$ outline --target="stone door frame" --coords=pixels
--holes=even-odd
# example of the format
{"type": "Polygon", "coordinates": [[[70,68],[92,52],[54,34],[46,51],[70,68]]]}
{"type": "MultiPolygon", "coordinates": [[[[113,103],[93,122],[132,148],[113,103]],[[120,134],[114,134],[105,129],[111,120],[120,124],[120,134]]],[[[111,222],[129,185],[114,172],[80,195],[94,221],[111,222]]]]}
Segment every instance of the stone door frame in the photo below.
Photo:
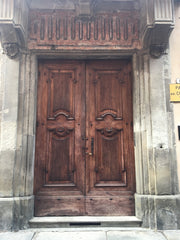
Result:
{"type": "MultiPolygon", "coordinates": [[[[56,55],[50,54],[50,58],[69,59],[104,59],[109,58],[113,59],[132,58],[133,72],[133,109],[135,152],[136,180],[136,203],[135,208],[136,212],[136,216],[142,219],[144,227],[159,228],[164,227],[163,218],[170,216],[171,222],[165,228],[171,228],[177,225],[176,208],[176,202],[179,198],[177,187],[177,175],[174,174],[176,166],[175,157],[173,142],[169,143],[168,139],[173,137],[168,131],[174,127],[167,124],[173,122],[173,117],[172,106],[169,102],[168,97],[168,84],[166,81],[170,82],[168,56],[164,55],[159,59],[154,59],[146,52],[135,52],[131,51],[124,54],[120,52],[110,51],[103,51],[103,54],[92,51],[84,51],[79,57],[79,52],[66,51],[66,54],[58,52],[56,55]],[[154,103],[156,96],[152,95],[152,91],[156,91],[162,84],[163,88],[159,98],[159,105],[154,103]],[[160,120],[161,124],[157,123],[157,118],[153,108],[159,108],[160,114],[165,117],[160,120]],[[162,213],[161,206],[165,201],[172,206],[168,209],[164,208],[162,213]],[[163,135],[161,137],[162,143],[158,137],[159,133],[163,135]],[[158,136],[152,136],[152,130],[154,133],[158,136]],[[165,128],[160,128],[162,124],[165,128]],[[170,160],[174,158],[174,163],[170,160]],[[156,133],[158,127],[159,132],[156,133]],[[156,81],[159,77],[159,82],[156,81]],[[169,112],[167,113],[167,107],[169,112]],[[162,171],[162,165],[164,169],[162,171]],[[166,74],[164,79],[164,74],[166,74]]],[[[35,141],[36,117],[37,84],[38,78],[37,69],[38,59],[47,58],[47,53],[34,53],[24,56],[26,60],[24,62],[26,67],[29,71],[28,79],[26,79],[26,86],[29,87],[29,94],[27,104],[29,111],[26,119],[29,124],[27,130],[27,137],[28,145],[26,162],[30,169],[27,169],[26,182],[27,192],[33,197],[33,181],[35,141]]],[[[29,207],[33,209],[33,200],[29,207]]],[[[30,215],[33,216],[33,213],[31,209],[30,215]]]]}
{"type": "MultiPolygon", "coordinates": [[[[14,151],[7,150],[8,158],[12,158],[12,173],[9,177],[8,181],[12,182],[12,190],[10,189],[11,185],[6,191],[12,191],[12,195],[8,198],[1,198],[1,203],[3,210],[6,214],[3,228],[8,228],[12,225],[14,229],[23,228],[28,225],[28,221],[34,216],[34,207],[33,186],[35,142],[36,118],[37,85],[38,77],[38,59],[46,58],[73,59],[105,59],[132,58],[133,72],[133,110],[136,176],[136,205],[135,203],[136,216],[143,220],[143,227],[148,227],[162,229],[177,229],[179,226],[179,213],[180,197],[178,193],[178,187],[175,148],[175,142],[173,128],[173,108],[169,101],[168,83],[170,82],[170,73],[169,58],[168,54],[163,55],[159,58],[152,58],[148,51],[98,51],[74,51],[44,53],[40,52],[23,52],[17,60],[10,59],[4,54],[3,59],[4,66],[14,70],[9,72],[8,78],[6,78],[6,84],[10,83],[13,77],[13,88],[14,96],[17,102],[12,103],[16,105],[17,113],[15,124],[16,130],[16,139],[14,151]],[[170,219],[165,222],[164,219],[170,219]]],[[[12,86],[8,85],[9,89],[12,86]]]]}
{"type": "Polygon", "coordinates": [[[140,39],[143,45],[141,50],[123,50],[114,48],[114,50],[69,51],[63,50],[31,50],[26,49],[28,26],[28,19],[27,19],[29,8],[25,0],[19,1],[15,7],[16,11],[9,11],[14,9],[13,1],[2,3],[8,6],[2,8],[12,14],[8,18],[8,24],[5,17],[7,12],[2,13],[0,28],[2,45],[5,55],[1,55],[2,63],[2,79],[4,91],[2,91],[3,106],[3,110],[9,110],[2,112],[2,124],[1,134],[3,141],[1,151],[3,161],[0,169],[1,183],[1,195],[0,202],[1,206],[0,217],[0,229],[15,229],[22,228],[28,225],[29,219],[33,217],[33,210],[34,206],[33,191],[34,158],[35,144],[36,116],[37,83],[38,75],[37,68],[38,58],[52,58],[81,59],[85,58],[104,59],[110,58],[113,59],[129,57],[132,58],[134,83],[133,86],[133,107],[135,154],[136,176],[136,216],[142,219],[144,227],[163,229],[178,229],[180,226],[180,201],[179,188],[177,178],[177,162],[175,152],[175,142],[173,121],[173,107],[169,100],[170,66],[168,47],[169,35],[173,27],[173,5],[171,0],[163,2],[158,0],[150,1],[140,1],[141,6],[140,31],[140,39]],[[19,6],[20,2],[24,3],[23,8],[19,6]],[[22,15],[22,18],[16,18],[16,15],[22,15]]]}

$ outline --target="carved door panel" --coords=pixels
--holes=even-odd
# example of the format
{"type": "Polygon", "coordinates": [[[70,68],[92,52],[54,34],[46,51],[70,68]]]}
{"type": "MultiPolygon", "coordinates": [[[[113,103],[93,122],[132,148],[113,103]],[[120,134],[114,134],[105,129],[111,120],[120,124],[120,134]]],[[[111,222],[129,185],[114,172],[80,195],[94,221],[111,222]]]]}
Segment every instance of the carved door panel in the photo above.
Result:
{"type": "Polygon", "coordinates": [[[85,161],[82,150],[85,145],[81,137],[85,135],[85,66],[83,62],[74,61],[60,61],[56,62],[40,62],[39,67],[38,98],[36,148],[35,175],[35,216],[60,215],[83,215],[85,211],[84,196],[85,161]]]}
{"type": "Polygon", "coordinates": [[[60,215],[134,215],[134,200],[133,195],[135,190],[134,171],[133,141],[132,130],[132,105],[131,82],[131,64],[127,61],[59,61],[42,61],[39,65],[37,120],[35,175],[35,216],[60,215]]]}
{"type": "Polygon", "coordinates": [[[88,63],[86,72],[87,80],[87,117],[86,126],[88,139],[87,147],[91,152],[86,163],[86,175],[87,183],[86,190],[87,194],[86,203],[86,210],[89,215],[134,215],[134,199],[133,197],[135,189],[134,162],[133,150],[132,111],[131,76],[131,64],[127,61],[107,61],[97,62],[93,61],[88,63]]]}

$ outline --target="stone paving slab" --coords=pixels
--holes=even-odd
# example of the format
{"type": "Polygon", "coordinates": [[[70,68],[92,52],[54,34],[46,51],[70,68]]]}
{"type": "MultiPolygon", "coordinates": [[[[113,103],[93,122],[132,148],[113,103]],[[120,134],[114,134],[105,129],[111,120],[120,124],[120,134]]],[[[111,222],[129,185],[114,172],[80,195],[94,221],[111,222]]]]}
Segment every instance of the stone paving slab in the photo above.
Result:
{"type": "Polygon", "coordinates": [[[36,234],[33,232],[5,232],[3,233],[4,232],[0,233],[0,240],[32,240],[34,235],[36,234]]]}
{"type": "Polygon", "coordinates": [[[144,229],[115,229],[110,229],[106,228],[98,229],[94,228],[94,230],[85,228],[68,230],[67,229],[43,229],[43,232],[42,229],[30,230],[30,229],[22,231],[16,232],[0,232],[0,240],[180,240],[180,230],[166,231],[156,231],[144,229]]]}
{"type": "Polygon", "coordinates": [[[144,232],[139,232],[141,231],[136,232],[132,231],[134,232],[125,231],[121,232],[117,231],[111,231],[107,233],[107,240],[167,240],[161,233],[157,232],[150,231],[144,232]]]}
{"type": "Polygon", "coordinates": [[[34,240],[106,240],[106,233],[104,232],[63,232],[65,233],[59,232],[42,232],[40,233],[36,233],[36,234],[33,239],[34,240]]]}
{"type": "Polygon", "coordinates": [[[165,231],[163,232],[164,236],[167,236],[165,237],[169,240],[180,240],[180,230],[176,231],[165,231]]]}

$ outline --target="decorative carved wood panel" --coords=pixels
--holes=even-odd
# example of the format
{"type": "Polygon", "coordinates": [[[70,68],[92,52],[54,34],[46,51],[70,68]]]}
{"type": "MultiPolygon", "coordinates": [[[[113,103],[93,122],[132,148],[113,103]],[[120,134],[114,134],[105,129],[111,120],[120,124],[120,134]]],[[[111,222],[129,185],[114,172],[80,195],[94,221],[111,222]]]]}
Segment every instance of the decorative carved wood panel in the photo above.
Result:
{"type": "Polygon", "coordinates": [[[39,66],[38,99],[37,122],[36,158],[35,167],[35,213],[37,216],[54,215],[134,215],[134,198],[135,186],[133,144],[132,127],[132,105],[131,82],[131,65],[129,61],[102,61],[43,61],[39,66]]]}
{"type": "Polygon", "coordinates": [[[69,48],[100,47],[113,47],[126,49],[131,48],[140,48],[139,33],[139,13],[136,11],[127,11],[115,13],[98,14],[88,18],[84,19],[77,17],[74,11],[65,11],[59,10],[49,11],[45,11],[31,10],[29,17],[29,49],[59,49],[65,46],[69,48]]]}
{"type": "Polygon", "coordinates": [[[134,205],[133,194],[135,190],[134,171],[133,141],[132,128],[132,105],[131,82],[131,64],[127,61],[112,61],[104,61],[100,62],[92,61],[87,65],[87,90],[88,95],[87,100],[87,120],[88,138],[92,140],[87,143],[89,149],[91,149],[91,142],[93,140],[94,147],[92,156],[90,156],[86,165],[87,166],[86,173],[89,177],[87,179],[87,199],[91,199],[86,203],[86,211],[93,215],[103,214],[110,215],[133,215],[134,205]]]}
{"type": "Polygon", "coordinates": [[[84,197],[84,180],[85,174],[84,172],[85,162],[82,150],[81,150],[85,145],[80,136],[85,135],[85,124],[84,120],[85,108],[84,96],[85,88],[85,81],[84,62],[63,62],[59,61],[57,62],[42,62],[39,66],[38,98],[37,121],[36,161],[35,166],[35,191],[36,195],[35,204],[35,214],[39,216],[50,215],[81,215],[84,211],[84,200],[80,197],[84,197]],[[70,202],[74,203],[70,206],[70,202]]]}

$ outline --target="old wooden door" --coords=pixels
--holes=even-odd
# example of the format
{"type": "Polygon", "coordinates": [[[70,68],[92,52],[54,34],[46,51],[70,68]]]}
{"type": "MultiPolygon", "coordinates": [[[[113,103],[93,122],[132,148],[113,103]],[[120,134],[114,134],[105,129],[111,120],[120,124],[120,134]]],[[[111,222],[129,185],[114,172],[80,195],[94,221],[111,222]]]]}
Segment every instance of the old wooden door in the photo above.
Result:
{"type": "Polygon", "coordinates": [[[39,65],[37,120],[36,150],[34,191],[35,197],[35,216],[88,215],[134,215],[134,200],[135,184],[132,123],[132,100],[131,63],[127,60],[123,60],[73,61],[56,61],[42,61],[39,65]]]}

